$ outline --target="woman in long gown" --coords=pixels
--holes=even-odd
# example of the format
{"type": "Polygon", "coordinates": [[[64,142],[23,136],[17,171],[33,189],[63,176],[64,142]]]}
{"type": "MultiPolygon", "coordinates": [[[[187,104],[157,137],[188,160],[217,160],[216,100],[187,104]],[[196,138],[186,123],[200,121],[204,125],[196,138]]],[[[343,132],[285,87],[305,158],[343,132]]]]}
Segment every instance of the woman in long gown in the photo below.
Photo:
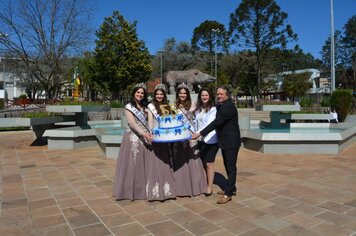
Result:
{"type": "MultiPolygon", "coordinates": [[[[152,142],[152,149],[146,157],[146,166],[145,166],[147,182],[146,188],[147,194],[147,200],[151,201],[156,200],[162,201],[168,199],[176,198],[176,190],[175,183],[173,175],[172,162],[170,152],[169,144],[165,143],[158,143],[152,142]]],[[[148,106],[148,118],[150,129],[154,128],[157,124],[157,120],[159,116],[163,115],[161,105],[168,105],[167,97],[165,88],[163,84],[158,84],[154,91],[153,100],[148,106]]]]}
{"type": "MultiPolygon", "coordinates": [[[[208,187],[205,196],[211,196],[213,192],[214,168],[214,163],[217,151],[218,151],[218,142],[216,133],[215,129],[207,135],[201,138],[198,145],[199,149],[200,156],[203,162],[205,170],[206,170],[208,187]]],[[[197,132],[199,132],[203,129],[215,119],[217,110],[214,104],[214,97],[211,91],[203,87],[199,92],[198,96],[198,100],[196,108],[194,112],[196,118],[196,122],[197,132]]]]}
{"type": "MultiPolygon", "coordinates": [[[[206,177],[205,171],[201,160],[197,153],[198,151],[197,147],[191,147],[190,141],[179,142],[173,143],[173,163],[174,177],[176,185],[177,196],[196,196],[206,192],[207,188],[206,177]]],[[[192,112],[195,107],[192,103],[189,90],[185,84],[180,84],[178,88],[176,95],[176,105],[177,113],[183,114],[183,121],[190,124],[192,128],[194,127],[193,122],[194,117],[192,112]]],[[[194,128],[190,131],[194,132],[194,128]]]]}
{"type": "Polygon", "coordinates": [[[150,134],[147,119],[147,93],[143,83],[137,85],[133,90],[131,97],[131,101],[125,105],[125,109],[124,113],[127,119],[128,125],[123,136],[118,158],[117,163],[113,189],[113,197],[117,200],[125,199],[134,200],[147,198],[146,193],[145,157],[147,153],[148,146],[152,140],[152,135],[150,134]]]}

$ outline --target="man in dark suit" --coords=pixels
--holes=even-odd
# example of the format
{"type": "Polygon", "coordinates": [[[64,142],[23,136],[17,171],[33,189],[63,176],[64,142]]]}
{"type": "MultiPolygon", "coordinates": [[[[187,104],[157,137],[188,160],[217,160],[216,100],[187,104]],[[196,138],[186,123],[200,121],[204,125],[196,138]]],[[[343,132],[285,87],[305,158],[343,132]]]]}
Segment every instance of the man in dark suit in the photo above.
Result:
{"type": "Polygon", "coordinates": [[[230,96],[231,95],[228,87],[224,86],[217,87],[217,93],[216,93],[218,105],[217,108],[217,112],[215,120],[210,123],[207,127],[198,133],[193,134],[193,139],[197,139],[198,137],[206,135],[213,130],[216,130],[218,141],[219,146],[222,152],[224,164],[228,178],[226,184],[224,192],[220,191],[217,193],[224,195],[216,202],[219,204],[223,204],[231,201],[232,197],[236,192],[236,183],[237,167],[236,167],[238,152],[241,144],[241,140],[239,127],[238,122],[238,113],[236,108],[233,102],[231,101],[230,96]]]}

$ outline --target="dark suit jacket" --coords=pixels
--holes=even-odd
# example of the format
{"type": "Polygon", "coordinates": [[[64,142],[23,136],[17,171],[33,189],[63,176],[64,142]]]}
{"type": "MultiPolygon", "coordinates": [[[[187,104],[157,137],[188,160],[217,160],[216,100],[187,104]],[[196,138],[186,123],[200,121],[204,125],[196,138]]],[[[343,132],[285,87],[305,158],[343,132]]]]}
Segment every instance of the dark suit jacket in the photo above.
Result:
{"type": "Polygon", "coordinates": [[[217,134],[219,147],[222,149],[229,149],[238,148],[241,144],[241,140],[239,127],[238,122],[238,113],[236,108],[234,104],[231,100],[225,100],[218,109],[215,120],[212,122],[205,128],[199,133],[204,136],[213,130],[216,130],[217,134]]]}

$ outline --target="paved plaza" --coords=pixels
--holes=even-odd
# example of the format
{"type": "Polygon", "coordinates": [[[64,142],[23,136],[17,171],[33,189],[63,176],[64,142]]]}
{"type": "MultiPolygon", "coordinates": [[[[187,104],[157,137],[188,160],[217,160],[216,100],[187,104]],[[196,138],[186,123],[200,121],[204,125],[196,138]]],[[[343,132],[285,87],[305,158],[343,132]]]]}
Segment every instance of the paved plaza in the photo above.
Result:
{"type": "MultiPolygon", "coordinates": [[[[231,202],[221,205],[216,204],[218,197],[216,193],[219,188],[216,184],[212,197],[203,196],[180,198],[163,202],[129,201],[113,201],[111,194],[116,161],[105,158],[98,147],[61,151],[49,151],[46,146],[32,146],[32,132],[28,131],[0,132],[0,197],[1,201],[0,216],[0,236],[15,235],[141,235],[256,235],[260,236],[279,235],[356,235],[356,142],[338,155],[282,155],[262,154],[244,149],[240,150],[238,162],[238,192],[231,202]]],[[[216,159],[217,177],[225,175],[221,156],[216,159]]]]}

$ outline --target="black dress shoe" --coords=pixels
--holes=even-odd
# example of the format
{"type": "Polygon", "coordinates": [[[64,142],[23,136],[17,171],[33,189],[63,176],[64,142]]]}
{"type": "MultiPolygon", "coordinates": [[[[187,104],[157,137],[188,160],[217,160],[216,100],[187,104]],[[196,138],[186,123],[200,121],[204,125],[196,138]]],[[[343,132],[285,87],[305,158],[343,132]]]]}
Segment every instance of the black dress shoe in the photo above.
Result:
{"type": "Polygon", "coordinates": [[[212,195],[213,193],[213,191],[209,192],[211,193],[204,193],[205,196],[208,197],[212,195]]]}

